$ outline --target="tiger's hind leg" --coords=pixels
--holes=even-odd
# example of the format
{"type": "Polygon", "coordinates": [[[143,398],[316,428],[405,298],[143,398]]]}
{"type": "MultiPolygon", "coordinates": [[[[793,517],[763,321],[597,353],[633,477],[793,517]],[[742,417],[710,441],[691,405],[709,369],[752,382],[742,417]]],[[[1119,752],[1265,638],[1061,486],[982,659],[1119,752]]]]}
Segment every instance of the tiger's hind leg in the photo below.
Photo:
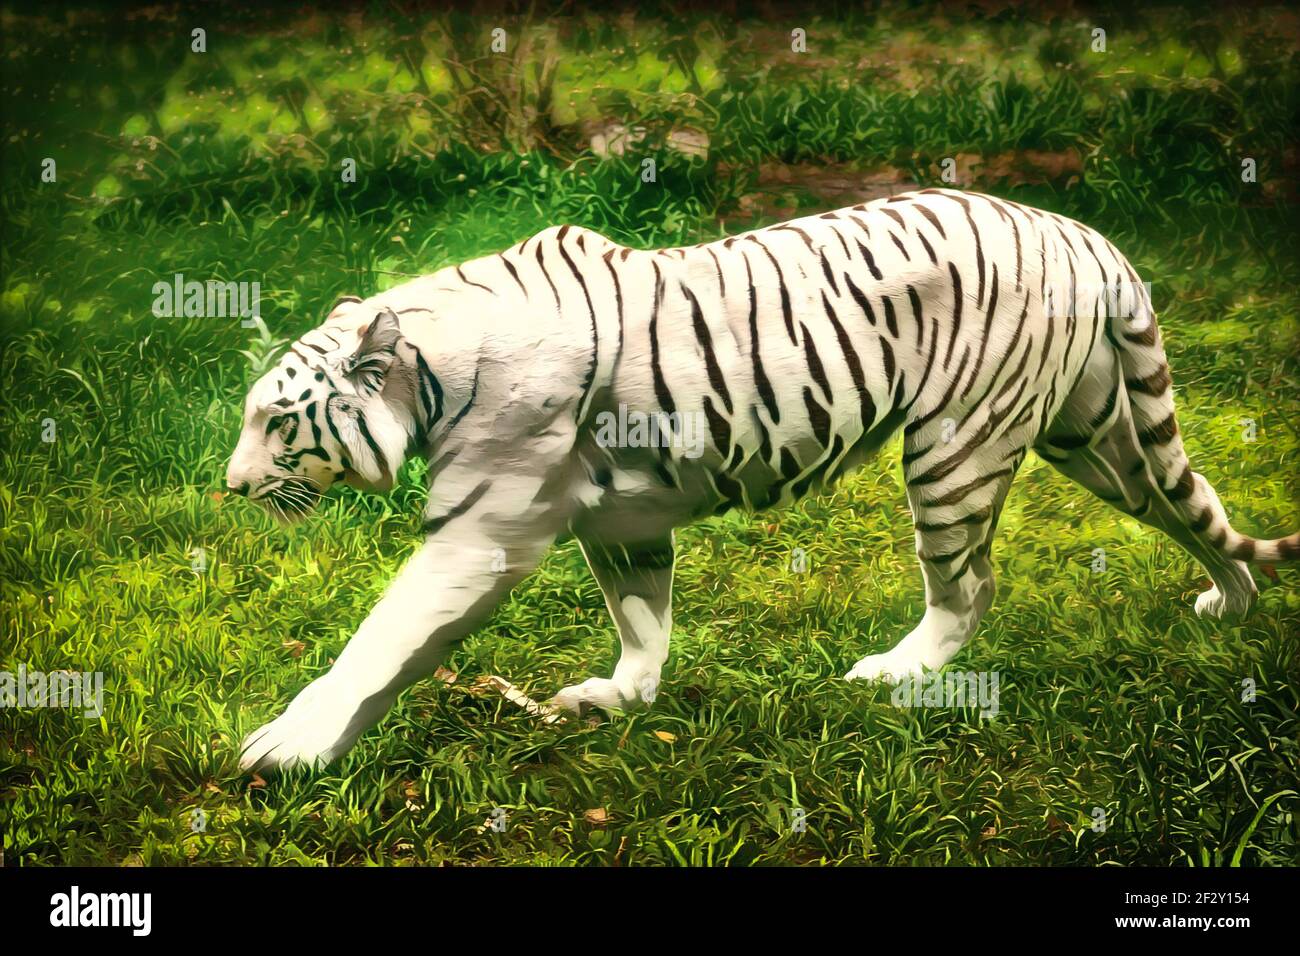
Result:
{"type": "Polygon", "coordinates": [[[599,584],[615,623],[622,651],[611,678],[592,678],[559,691],[551,701],[554,706],[583,716],[589,708],[629,711],[642,708],[654,703],[662,669],[668,655],[671,625],[671,604],[674,551],[673,537],[670,532],[659,539],[634,547],[603,544],[593,539],[578,537],[589,566],[599,584]]]}
{"type": "Polygon", "coordinates": [[[845,677],[849,679],[897,681],[943,667],[968,641],[991,604],[996,586],[990,554],[994,532],[1013,477],[1024,455],[1023,447],[997,442],[979,445],[977,436],[964,446],[954,440],[949,457],[937,456],[937,463],[907,482],[908,500],[914,516],[916,549],[924,577],[927,607],[920,623],[890,651],[861,658],[845,677]]]}
{"type": "Polygon", "coordinates": [[[1119,375],[1115,352],[1098,348],[1090,360],[1089,368],[1034,449],[1062,473],[1105,501],[1147,525],[1165,533],[1203,565],[1215,585],[1198,596],[1194,608],[1199,615],[1245,614],[1256,600],[1256,587],[1245,562],[1229,557],[1213,539],[1213,530],[1231,527],[1217,495],[1202,476],[1187,471],[1187,481],[1166,489],[1159,483],[1140,442],[1127,391],[1119,375]],[[1206,503],[1198,518],[1189,520],[1175,504],[1199,489],[1204,492],[1206,503]]]}

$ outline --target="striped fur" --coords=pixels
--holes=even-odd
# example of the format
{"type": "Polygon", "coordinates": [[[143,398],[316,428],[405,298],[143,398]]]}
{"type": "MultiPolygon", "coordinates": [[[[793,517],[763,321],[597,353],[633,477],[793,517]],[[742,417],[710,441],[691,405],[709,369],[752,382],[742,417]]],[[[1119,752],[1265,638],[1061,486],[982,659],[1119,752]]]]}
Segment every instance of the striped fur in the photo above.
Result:
{"type": "MultiPolygon", "coordinates": [[[[511,582],[528,573],[556,535],[576,534],[608,600],[625,648],[613,679],[593,679],[561,692],[556,703],[575,710],[643,704],[668,650],[673,528],[711,513],[784,505],[843,476],[902,429],[904,471],[927,593],[926,617],[893,651],[861,659],[848,677],[900,677],[943,665],[971,635],[993,596],[992,536],[1012,479],[1029,448],[1109,503],[1169,534],[1206,566],[1216,586],[1197,600],[1201,613],[1245,612],[1256,592],[1244,562],[1300,559],[1300,535],[1260,541],[1233,530],[1212,488],[1188,463],[1174,415],[1171,379],[1148,293],[1123,255],[1094,230],[1054,214],[971,192],[924,190],[687,248],[638,252],[581,228],[555,226],[509,249],[340,306],[252,389],[229,481],[292,518],[301,516],[335,479],[388,488],[406,455],[421,454],[429,461],[430,495],[424,518],[425,547],[465,566],[448,580],[466,604],[446,609],[433,594],[407,615],[417,622],[403,645],[421,664],[393,663],[401,677],[373,688],[369,700],[387,701],[481,615],[468,613],[502,589],[475,564],[478,552],[504,552],[511,582]],[[430,620],[448,620],[430,639],[430,620]],[[661,426],[637,433],[636,421],[661,426]]],[[[375,716],[373,703],[348,709],[348,729],[315,754],[335,754],[375,716]]],[[[249,760],[275,764],[265,741],[294,736],[282,727],[252,749],[249,760]]]]}

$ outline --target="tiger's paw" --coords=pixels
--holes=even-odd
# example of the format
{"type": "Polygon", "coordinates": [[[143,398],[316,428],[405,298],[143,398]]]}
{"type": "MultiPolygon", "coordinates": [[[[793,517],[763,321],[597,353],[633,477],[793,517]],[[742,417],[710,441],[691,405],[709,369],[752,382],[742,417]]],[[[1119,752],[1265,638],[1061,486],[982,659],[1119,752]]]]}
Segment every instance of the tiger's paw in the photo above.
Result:
{"type": "Polygon", "coordinates": [[[858,661],[845,676],[844,680],[884,681],[896,684],[908,678],[921,678],[925,672],[921,662],[898,655],[891,652],[867,656],[858,661]]]}
{"type": "Polygon", "coordinates": [[[312,684],[307,687],[280,716],[249,734],[242,743],[239,764],[240,770],[244,772],[303,770],[315,769],[325,765],[348,749],[351,742],[347,735],[347,710],[330,702],[322,687],[312,684]]]}
{"type": "Polygon", "coordinates": [[[1197,595],[1194,605],[1195,612],[1198,616],[1219,619],[1226,617],[1243,617],[1249,612],[1255,601],[1256,592],[1252,586],[1249,590],[1245,587],[1223,591],[1216,585],[1197,595]]]}
{"type": "Polygon", "coordinates": [[[262,726],[246,737],[242,745],[239,766],[244,773],[269,771],[275,772],[320,769],[347,747],[340,746],[338,736],[319,726],[301,720],[287,719],[291,716],[287,713],[262,726]]]}
{"type": "Polygon", "coordinates": [[[623,686],[621,682],[602,678],[591,678],[579,684],[566,687],[555,695],[550,702],[555,707],[583,717],[593,707],[609,711],[625,711],[642,709],[654,700],[654,686],[658,683],[649,678],[642,682],[643,686],[623,686]]]}
{"type": "Polygon", "coordinates": [[[1215,618],[1222,618],[1225,608],[1225,602],[1222,594],[1217,587],[1213,587],[1197,595],[1194,605],[1195,613],[1199,616],[1207,616],[1215,618]]]}

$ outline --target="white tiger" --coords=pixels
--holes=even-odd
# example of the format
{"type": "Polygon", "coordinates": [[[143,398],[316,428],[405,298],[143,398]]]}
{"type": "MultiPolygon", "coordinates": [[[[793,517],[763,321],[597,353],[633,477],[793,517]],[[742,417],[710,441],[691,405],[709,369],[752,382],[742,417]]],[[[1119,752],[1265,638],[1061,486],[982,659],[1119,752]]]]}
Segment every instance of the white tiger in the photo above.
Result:
{"type": "Polygon", "coordinates": [[[1245,561],[1300,558],[1300,536],[1258,541],[1233,530],[1212,488],[1188,463],[1174,417],[1169,373],[1147,292],[1128,263],[1099,233],[1061,216],[975,193],[928,189],[687,248],[636,252],[579,227],[553,227],[505,251],[420,278],[365,300],[345,299],[252,387],[226,482],[287,520],[305,515],[335,480],[386,490],[408,455],[427,456],[430,488],[419,547],[328,672],[304,688],[283,714],[245,739],[244,768],[306,766],[338,757],[537,565],[556,538],[574,534],[604,593],[623,647],[611,678],[594,677],[558,692],[553,703],[568,710],[633,708],[652,699],[669,646],[674,527],[735,506],[754,509],[788,502],[860,464],[900,427],[904,433],[903,464],[927,598],[925,616],[892,650],[859,659],[846,677],[898,679],[944,666],[971,636],[994,594],[991,539],[1013,475],[1030,447],[1097,496],[1169,535],[1204,565],[1215,585],[1196,599],[1197,613],[1245,612],[1256,595],[1245,561]]]}

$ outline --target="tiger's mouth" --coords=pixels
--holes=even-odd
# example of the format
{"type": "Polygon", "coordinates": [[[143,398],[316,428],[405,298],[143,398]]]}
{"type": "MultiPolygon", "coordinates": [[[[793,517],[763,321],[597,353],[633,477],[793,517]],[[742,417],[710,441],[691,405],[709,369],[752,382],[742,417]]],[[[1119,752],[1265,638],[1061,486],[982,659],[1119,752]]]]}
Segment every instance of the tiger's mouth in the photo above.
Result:
{"type": "Polygon", "coordinates": [[[322,492],[314,481],[303,476],[290,475],[269,479],[251,493],[248,498],[268,511],[281,522],[287,524],[302,520],[316,507],[322,496],[322,492]]]}

